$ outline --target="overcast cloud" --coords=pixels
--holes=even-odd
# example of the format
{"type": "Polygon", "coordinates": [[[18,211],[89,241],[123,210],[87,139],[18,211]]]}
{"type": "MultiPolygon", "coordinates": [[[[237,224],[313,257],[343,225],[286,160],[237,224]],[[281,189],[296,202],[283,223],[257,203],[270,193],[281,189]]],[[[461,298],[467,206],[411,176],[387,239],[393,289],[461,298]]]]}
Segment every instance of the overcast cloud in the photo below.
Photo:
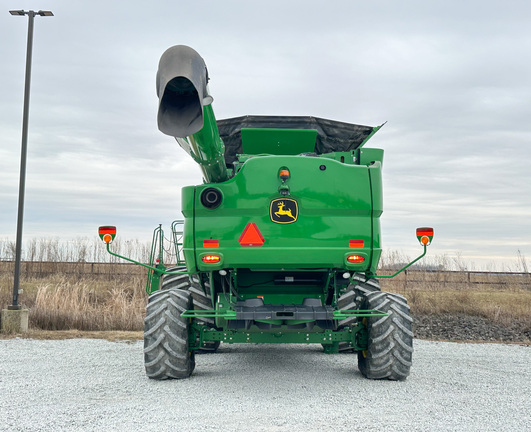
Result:
{"type": "Polygon", "coordinates": [[[531,145],[531,25],[531,3],[524,1],[333,1],[151,1],[14,1],[4,2],[0,15],[0,239],[15,239],[16,225],[27,19],[9,15],[8,9],[52,10],[55,16],[35,18],[24,238],[59,237],[63,239],[94,236],[98,225],[116,224],[123,238],[150,239],[153,226],[180,218],[180,187],[201,182],[200,171],[171,138],[157,131],[155,77],[160,55],[173,44],[188,44],[202,55],[208,66],[216,116],[222,118],[248,114],[277,115],[311,115],[359,124],[376,125],[389,121],[371,140],[370,146],[384,148],[384,215],[382,219],[384,249],[400,250],[412,257],[420,251],[413,234],[415,226],[433,226],[437,233],[430,251],[432,255],[462,256],[473,269],[491,265],[496,261],[512,267],[518,250],[531,257],[531,145]]]}

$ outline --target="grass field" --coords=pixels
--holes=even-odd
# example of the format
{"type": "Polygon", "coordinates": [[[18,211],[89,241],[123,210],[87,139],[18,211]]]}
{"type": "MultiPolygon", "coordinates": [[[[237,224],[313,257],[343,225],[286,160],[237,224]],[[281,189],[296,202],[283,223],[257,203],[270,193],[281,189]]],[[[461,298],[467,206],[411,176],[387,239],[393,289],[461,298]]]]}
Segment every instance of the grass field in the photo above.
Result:
{"type": "MultiPolygon", "coordinates": [[[[99,269],[86,264],[77,266],[74,272],[57,263],[33,263],[33,277],[23,276],[21,280],[22,291],[18,301],[30,310],[30,328],[46,330],[119,331],[139,331],[143,329],[143,320],[147,296],[144,290],[145,282],[145,270],[139,267],[116,264],[99,269]]],[[[518,325],[527,330],[531,329],[531,278],[527,275],[493,274],[481,273],[416,271],[400,275],[393,279],[381,279],[382,290],[404,294],[412,308],[412,314],[427,315],[463,314],[481,317],[500,325],[518,325]]],[[[4,267],[0,277],[0,302],[3,308],[12,302],[13,275],[4,267]]]]}
{"type": "Polygon", "coordinates": [[[406,282],[399,277],[395,279],[383,279],[381,285],[383,290],[403,294],[408,300],[413,314],[422,315],[446,315],[463,314],[485,318],[497,324],[508,326],[519,323],[523,330],[531,330],[531,278],[519,278],[509,275],[484,274],[480,275],[484,282],[476,281],[469,283],[466,278],[466,273],[449,273],[414,272],[414,280],[406,282]],[[437,280],[437,278],[448,278],[448,274],[458,280],[452,281],[437,280]]]}
{"type": "MultiPolygon", "coordinates": [[[[136,275],[115,277],[111,280],[98,278],[91,276],[57,274],[41,278],[22,278],[20,285],[23,292],[19,294],[19,302],[29,309],[30,328],[48,330],[75,330],[93,331],[112,330],[131,331],[143,329],[143,321],[147,296],[144,290],[145,286],[145,277],[136,275]]],[[[12,303],[13,276],[2,275],[0,279],[0,301],[3,307],[12,303]]]]}

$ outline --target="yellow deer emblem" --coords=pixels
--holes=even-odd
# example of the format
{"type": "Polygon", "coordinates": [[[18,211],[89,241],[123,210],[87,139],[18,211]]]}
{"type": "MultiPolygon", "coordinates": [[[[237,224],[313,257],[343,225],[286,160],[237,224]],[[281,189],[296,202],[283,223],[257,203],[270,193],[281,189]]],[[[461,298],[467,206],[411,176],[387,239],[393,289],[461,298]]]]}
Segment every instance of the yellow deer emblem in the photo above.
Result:
{"type": "Polygon", "coordinates": [[[289,217],[295,220],[295,218],[292,214],[291,209],[285,209],[285,205],[283,201],[278,203],[277,202],[278,210],[278,211],[274,213],[277,217],[279,217],[284,215],[289,217]]]}

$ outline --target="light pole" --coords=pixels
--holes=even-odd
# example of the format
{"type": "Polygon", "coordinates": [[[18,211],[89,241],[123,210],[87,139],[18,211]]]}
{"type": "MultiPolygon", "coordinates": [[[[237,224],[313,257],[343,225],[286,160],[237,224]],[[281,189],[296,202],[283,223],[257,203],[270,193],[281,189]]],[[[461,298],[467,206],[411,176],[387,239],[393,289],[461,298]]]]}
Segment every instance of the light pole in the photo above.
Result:
{"type": "Polygon", "coordinates": [[[28,28],[27,49],[23,115],[21,156],[19,194],[16,245],[15,268],[14,276],[13,299],[12,305],[8,306],[8,310],[17,310],[22,309],[18,303],[22,241],[25,185],[28,128],[29,114],[30,84],[33,38],[34,16],[53,16],[52,11],[44,11],[40,10],[36,12],[32,10],[27,11],[21,10],[10,10],[10,14],[16,16],[28,16],[28,28]]]}

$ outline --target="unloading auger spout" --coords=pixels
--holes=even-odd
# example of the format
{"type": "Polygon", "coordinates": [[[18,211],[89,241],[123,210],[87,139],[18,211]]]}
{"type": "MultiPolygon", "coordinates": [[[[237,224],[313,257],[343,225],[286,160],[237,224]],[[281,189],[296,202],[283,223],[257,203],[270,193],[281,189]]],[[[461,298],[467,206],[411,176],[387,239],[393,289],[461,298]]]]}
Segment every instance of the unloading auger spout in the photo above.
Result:
{"type": "Polygon", "coordinates": [[[176,45],[165,51],[160,60],[156,79],[157,93],[159,98],[158,121],[158,129],[165,134],[175,137],[179,144],[200,166],[206,183],[220,183],[229,179],[224,156],[225,148],[219,133],[212,107],[213,98],[208,94],[208,72],[203,58],[192,48],[182,45],[176,45]]]}

